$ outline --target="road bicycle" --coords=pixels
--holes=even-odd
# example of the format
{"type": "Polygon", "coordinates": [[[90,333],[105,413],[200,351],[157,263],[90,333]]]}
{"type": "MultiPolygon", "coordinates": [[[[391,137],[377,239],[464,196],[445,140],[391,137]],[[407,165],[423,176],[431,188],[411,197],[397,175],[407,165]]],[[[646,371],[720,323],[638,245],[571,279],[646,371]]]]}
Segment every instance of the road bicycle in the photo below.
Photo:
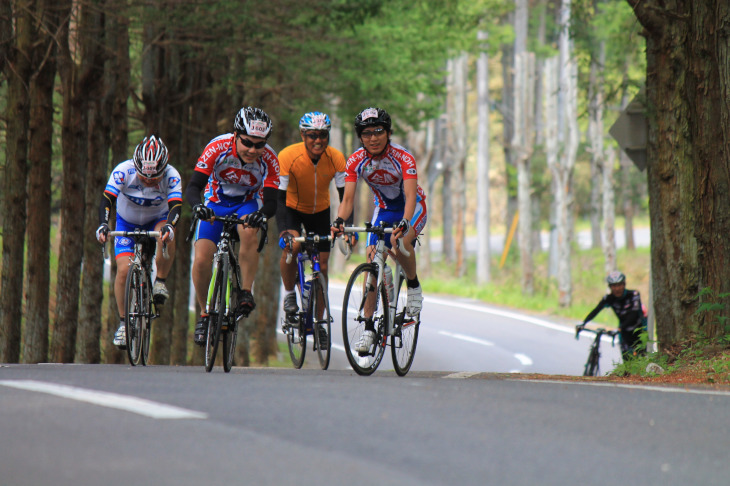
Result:
{"type": "MultiPolygon", "coordinates": [[[[237,228],[239,224],[249,227],[246,216],[240,220],[236,214],[224,216],[214,216],[209,222],[219,221],[223,223],[223,227],[216,251],[213,258],[212,273],[206,300],[206,310],[208,322],[205,345],[205,372],[212,372],[219,344],[222,340],[223,346],[223,368],[227,374],[233,366],[238,328],[238,321],[248,315],[237,314],[236,310],[241,290],[241,278],[237,247],[239,243],[237,228]]],[[[265,219],[260,226],[259,246],[256,251],[260,253],[267,240],[267,223],[265,219]]],[[[193,218],[193,228],[197,221],[193,218]]]]}
{"type": "MultiPolygon", "coordinates": [[[[367,222],[364,227],[345,227],[345,233],[363,232],[375,234],[377,238],[372,263],[363,263],[356,267],[349,279],[345,292],[342,315],[342,325],[344,345],[349,363],[359,375],[371,375],[380,364],[390,337],[392,361],[396,372],[399,376],[405,376],[411,367],[416,350],[420,321],[420,313],[412,317],[406,315],[407,293],[405,287],[406,277],[404,271],[395,258],[395,269],[391,273],[385,260],[390,253],[385,244],[385,238],[394,230],[382,224],[375,226],[367,222]],[[364,331],[374,329],[375,333],[375,341],[366,352],[359,352],[353,348],[360,340],[364,331]],[[385,274],[390,273],[394,281],[388,282],[385,274]]],[[[401,252],[408,256],[407,252],[401,247],[401,252]]]]}
{"type": "MultiPolygon", "coordinates": [[[[324,274],[320,273],[320,262],[318,244],[323,241],[332,242],[332,236],[321,236],[311,232],[305,236],[295,237],[289,239],[302,245],[301,251],[297,254],[297,294],[299,298],[300,311],[296,313],[287,315],[282,319],[282,331],[286,337],[290,356],[294,367],[298,369],[302,367],[306,352],[307,336],[312,336],[313,345],[312,349],[317,352],[321,368],[325,370],[329,367],[331,344],[331,325],[333,321],[330,311],[327,280],[324,274]],[[310,262],[310,270],[308,276],[305,267],[306,261],[310,262]]],[[[292,260],[291,243],[288,243],[289,253],[286,258],[287,264],[292,260]]]]}
{"type": "Polygon", "coordinates": [[[595,338],[590,348],[588,358],[585,364],[583,376],[600,376],[599,364],[600,352],[599,350],[601,338],[604,334],[612,337],[612,346],[615,346],[615,339],[619,332],[618,330],[608,330],[604,328],[592,329],[583,327],[581,323],[580,325],[576,325],[576,331],[575,338],[578,339],[581,332],[587,332],[595,334],[595,338]]]}
{"type": "MultiPolygon", "coordinates": [[[[159,317],[158,305],[162,305],[152,299],[152,266],[156,249],[156,238],[160,236],[160,231],[146,231],[138,228],[132,231],[109,231],[109,235],[114,237],[131,238],[134,242],[134,253],[129,259],[130,266],[125,285],[124,310],[124,318],[126,330],[127,353],[130,364],[135,366],[139,364],[145,365],[149,364],[149,354],[151,330],[151,321],[159,317]]],[[[167,259],[166,245],[163,245],[163,256],[167,259]]],[[[104,245],[104,255],[106,258],[106,249],[104,245]]]]}

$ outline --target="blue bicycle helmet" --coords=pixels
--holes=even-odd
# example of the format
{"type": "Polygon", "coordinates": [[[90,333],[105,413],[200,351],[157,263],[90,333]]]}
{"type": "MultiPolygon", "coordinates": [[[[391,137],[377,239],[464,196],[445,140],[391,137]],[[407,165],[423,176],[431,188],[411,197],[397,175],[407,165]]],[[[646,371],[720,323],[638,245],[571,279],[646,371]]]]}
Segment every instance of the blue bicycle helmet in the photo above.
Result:
{"type": "Polygon", "coordinates": [[[299,122],[299,130],[323,130],[330,131],[331,127],[331,122],[329,117],[327,114],[316,111],[314,112],[309,112],[302,116],[299,122]]]}

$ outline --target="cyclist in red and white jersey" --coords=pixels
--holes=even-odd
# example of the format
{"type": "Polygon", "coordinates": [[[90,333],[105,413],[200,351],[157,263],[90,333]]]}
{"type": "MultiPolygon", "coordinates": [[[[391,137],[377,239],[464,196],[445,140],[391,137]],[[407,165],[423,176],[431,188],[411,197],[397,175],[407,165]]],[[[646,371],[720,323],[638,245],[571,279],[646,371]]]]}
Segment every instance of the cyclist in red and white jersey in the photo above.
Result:
{"type": "Polygon", "coordinates": [[[279,183],[279,164],[277,155],[267,142],[274,124],[262,109],[244,106],[237,114],[234,120],[234,133],[223,134],[215,138],[207,145],[198,159],[195,169],[185,192],[185,196],[199,221],[195,237],[195,254],[193,263],[192,276],[198,302],[203,312],[196,326],[194,339],[196,344],[203,345],[207,328],[207,316],[204,312],[209,283],[212,276],[212,261],[222,230],[222,222],[208,222],[214,215],[225,216],[235,213],[241,219],[246,219],[249,226],[245,229],[239,225],[238,232],[240,238],[239,259],[243,292],[238,297],[238,313],[245,316],[255,308],[255,302],[251,291],[258,266],[257,239],[258,228],[265,218],[271,218],[276,212],[277,194],[279,183]],[[204,200],[200,197],[203,191],[204,200]]]}
{"type": "MultiPolygon", "coordinates": [[[[110,213],[116,203],[116,231],[131,231],[137,229],[161,231],[156,256],[157,273],[153,289],[153,298],[159,304],[163,303],[169,296],[165,281],[173,263],[175,248],[173,243],[175,226],[179,218],[182,204],[181,181],[179,172],[168,163],[169,157],[168,150],[162,140],[153,135],[145,139],[136,147],[133,158],[117,165],[111,174],[104,191],[99,210],[100,225],[96,232],[97,239],[101,244],[105,243],[110,229],[108,225],[110,213]],[[168,259],[162,257],[161,244],[167,240],[168,259]]],[[[126,349],[126,338],[124,318],[124,307],[125,285],[129,268],[128,264],[120,264],[117,268],[115,283],[115,293],[120,319],[120,324],[114,338],[114,344],[121,349],[126,349]]],[[[134,254],[134,242],[128,237],[115,237],[115,251],[116,259],[134,254]]]]}
{"type": "MultiPolygon", "coordinates": [[[[363,179],[374,192],[375,210],[371,221],[374,226],[384,221],[396,227],[386,246],[393,248],[396,258],[406,273],[408,294],[407,313],[413,317],[420,312],[423,299],[421,287],[417,275],[416,260],[413,245],[414,240],[422,231],[427,221],[427,213],[424,192],[418,184],[416,161],[407,149],[391,141],[392,123],[390,115],[382,108],[370,107],[359,113],[355,121],[355,129],[363,146],[347,159],[344,195],[335,220],[332,225],[332,234],[339,234],[353,211],[357,179],[363,179]],[[410,255],[406,257],[394,243],[398,238],[402,238],[400,243],[410,255]]],[[[368,350],[375,336],[374,330],[366,328],[361,342],[356,344],[356,350],[368,350]]],[[[376,238],[374,234],[368,234],[368,261],[372,260],[376,238]]]]}

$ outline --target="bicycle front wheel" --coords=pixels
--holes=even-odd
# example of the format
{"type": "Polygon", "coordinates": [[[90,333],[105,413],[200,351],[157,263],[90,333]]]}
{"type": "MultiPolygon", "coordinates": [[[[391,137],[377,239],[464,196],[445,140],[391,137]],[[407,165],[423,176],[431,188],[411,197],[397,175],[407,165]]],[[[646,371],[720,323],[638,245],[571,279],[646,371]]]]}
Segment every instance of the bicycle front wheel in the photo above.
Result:
{"type": "Polygon", "coordinates": [[[593,346],[590,351],[588,359],[585,365],[584,376],[599,376],[599,354],[597,346],[593,346]]]}
{"type": "Polygon", "coordinates": [[[314,348],[317,352],[321,368],[325,370],[328,368],[330,360],[331,338],[331,318],[326,285],[323,286],[324,278],[321,274],[317,279],[313,280],[310,291],[310,307],[309,312],[312,317],[313,327],[313,334],[314,348]]]}
{"type": "Polygon", "coordinates": [[[215,281],[212,288],[212,293],[210,303],[208,329],[207,327],[205,353],[205,368],[208,373],[213,369],[218,347],[220,334],[223,322],[225,311],[225,284],[226,278],[223,265],[219,264],[216,268],[214,275],[215,281]]]}
{"type": "Polygon", "coordinates": [[[152,301],[151,297],[152,287],[151,279],[149,278],[149,274],[145,270],[144,274],[147,278],[141,300],[145,316],[142,328],[141,351],[141,362],[145,367],[149,362],[149,357],[151,333],[152,311],[152,301]]]}
{"type": "Polygon", "coordinates": [[[127,352],[130,364],[134,366],[139,364],[143,330],[144,324],[144,313],[142,305],[141,268],[136,265],[132,265],[129,269],[126,281],[125,292],[125,313],[127,352]]]}
{"type": "Polygon", "coordinates": [[[406,279],[400,279],[401,283],[398,289],[396,289],[396,313],[394,325],[394,333],[391,339],[391,356],[395,371],[400,376],[405,376],[409,371],[413,361],[416,349],[420,324],[420,313],[415,316],[411,317],[406,314],[407,296],[406,279]]]}
{"type": "Polygon", "coordinates": [[[386,290],[382,287],[377,288],[377,265],[370,263],[365,263],[360,265],[355,269],[348,282],[345,292],[342,314],[342,325],[344,346],[349,363],[356,372],[361,375],[371,375],[378,367],[384,354],[385,346],[384,333],[388,323],[386,290]],[[375,332],[374,342],[366,348],[363,334],[366,330],[375,332]]]}

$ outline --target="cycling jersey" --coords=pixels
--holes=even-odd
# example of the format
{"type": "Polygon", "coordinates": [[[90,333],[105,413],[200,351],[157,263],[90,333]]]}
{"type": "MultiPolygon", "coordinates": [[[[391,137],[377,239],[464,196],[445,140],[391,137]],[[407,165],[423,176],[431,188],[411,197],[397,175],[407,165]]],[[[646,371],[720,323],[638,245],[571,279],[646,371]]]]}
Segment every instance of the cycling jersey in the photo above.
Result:
{"type": "Polygon", "coordinates": [[[270,146],[266,145],[264,152],[256,161],[250,164],[243,164],[236,153],[235,137],[233,133],[228,133],[217,137],[210,141],[197,161],[195,170],[209,177],[204,192],[205,199],[220,204],[238,204],[263,197],[263,188],[267,187],[277,189],[279,185],[279,163],[276,154],[270,146]]]}
{"type": "Polygon", "coordinates": [[[128,160],[115,167],[108,181],[104,192],[117,200],[117,214],[127,222],[134,225],[141,225],[167,218],[170,202],[177,202],[182,203],[181,182],[180,174],[175,168],[168,164],[159,183],[152,187],[145,186],[140,180],[136,171],[133,160],[128,160]]]}
{"type": "Polygon", "coordinates": [[[610,293],[606,294],[599,303],[588,315],[584,320],[585,323],[591,320],[602,310],[607,307],[611,307],[614,311],[619,320],[619,328],[622,330],[632,331],[642,326],[644,321],[643,311],[639,292],[635,290],[630,290],[626,289],[621,297],[616,297],[610,293]]]}
{"type": "Polygon", "coordinates": [[[279,153],[280,175],[280,181],[279,190],[287,190],[286,201],[286,206],[300,212],[310,214],[321,212],[330,207],[329,186],[330,182],[333,178],[337,187],[344,187],[345,179],[345,161],[344,156],[338,149],[327,147],[318,162],[314,165],[307,152],[304,142],[300,142],[287,147],[279,153]]]}
{"type": "MultiPolygon", "coordinates": [[[[359,178],[363,178],[373,191],[375,205],[383,209],[396,210],[402,210],[405,206],[405,195],[403,189],[403,180],[408,179],[417,179],[417,172],[415,159],[409,151],[400,145],[391,142],[387,147],[384,154],[377,159],[373,157],[362,147],[353,153],[348,159],[346,169],[346,182],[356,182],[359,178]]],[[[418,185],[417,196],[417,201],[425,200],[426,196],[421,187],[418,185]]]]}

